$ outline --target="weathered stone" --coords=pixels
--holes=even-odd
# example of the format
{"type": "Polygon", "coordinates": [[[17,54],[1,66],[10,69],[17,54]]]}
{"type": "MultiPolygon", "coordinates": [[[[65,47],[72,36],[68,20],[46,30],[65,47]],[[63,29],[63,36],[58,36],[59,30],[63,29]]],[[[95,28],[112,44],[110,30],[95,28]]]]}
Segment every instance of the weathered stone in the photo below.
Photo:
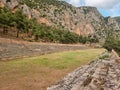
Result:
{"type": "Polygon", "coordinates": [[[7,5],[7,7],[8,7],[13,10],[14,8],[18,7],[19,3],[18,4],[18,0],[2,0],[3,3],[7,5]]]}
{"type": "Polygon", "coordinates": [[[4,6],[4,4],[1,0],[0,2],[0,7],[3,8],[4,6]]]}
{"type": "Polygon", "coordinates": [[[32,16],[31,15],[31,11],[30,7],[29,7],[25,4],[23,5],[20,6],[20,7],[22,10],[24,15],[28,16],[28,17],[30,20],[32,16]]]}
{"type": "MultiPolygon", "coordinates": [[[[103,60],[97,59],[93,62],[85,66],[81,67],[77,69],[71,73],[69,74],[59,82],[55,85],[51,86],[53,87],[48,87],[47,90],[120,90],[120,68],[119,64],[115,61],[115,57],[114,59],[109,56],[110,60],[109,61],[107,60],[103,60]]],[[[104,55],[107,53],[103,54],[104,55]]]]}

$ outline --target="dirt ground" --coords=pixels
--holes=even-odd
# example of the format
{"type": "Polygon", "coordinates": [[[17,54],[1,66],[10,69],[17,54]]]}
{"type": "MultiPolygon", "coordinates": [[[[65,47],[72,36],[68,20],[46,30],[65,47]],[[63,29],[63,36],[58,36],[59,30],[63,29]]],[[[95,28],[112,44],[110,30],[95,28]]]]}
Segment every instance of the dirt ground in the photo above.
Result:
{"type": "Polygon", "coordinates": [[[25,57],[42,55],[52,53],[64,51],[77,50],[81,50],[88,49],[88,47],[84,45],[72,45],[68,44],[70,45],[64,44],[56,44],[46,43],[30,42],[20,40],[8,39],[4,38],[0,38],[0,60],[8,60],[12,59],[25,57]]]}
{"type": "Polygon", "coordinates": [[[47,87],[53,84],[58,81],[59,81],[59,79],[66,75],[71,71],[69,70],[59,70],[47,68],[43,67],[45,68],[38,68],[40,69],[35,71],[37,72],[33,71],[35,72],[33,73],[32,74],[28,72],[30,74],[22,75],[20,73],[20,76],[18,71],[18,75],[16,71],[14,73],[14,71],[12,72],[6,72],[6,74],[3,74],[6,76],[2,76],[1,75],[2,79],[0,79],[0,90],[46,90],[47,87]],[[7,79],[5,78],[8,77],[7,79]],[[9,73],[9,75],[7,74],[9,73]],[[47,75],[49,76],[46,76],[47,75]]]}
{"type": "MultiPolygon", "coordinates": [[[[0,90],[46,90],[47,87],[54,84],[66,75],[78,67],[79,66],[87,63],[91,60],[93,60],[89,58],[91,57],[93,58],[101,53],[101,50],[98,50],[94,52],[90,51],[90,55],[87,53],[79,54],[77,51],[77,56],[75,56],[75,62],[74,65],[72,62],[69,66],[69,67],[64,68],[60,68],[60,69],[54,66],[50,67],[52,66],[47,65],[47,63],[43,60],[39,60],[39,58],[32,60],[29,58],[23,59],[24,57],[37,56],[41,55],[45,55],[43,59],[47,60],[46,54],[58,52],[76,50],[85,50],[90,48],[84,45],[79,45],[55,44],[47,43],[29,42],[20,40],[8,39],[4,38],[0,38],[0,90]],[[15,59],[18,58],[22,58],[18,60],[15,59]],[[80,60],[81,57],[82,59],[82,61],[78,61],[80,60]],[[75,63],[80,64],[77,66],[75,63]],[[12,60],[13,61],[8,61],[8,60],[12,60]],[[90,56],[91,55],[93,56],[90,56]],[[85,58],[82,58],[83,57],[85,58]],[[4,62],[5,61],[7,62],[4,62]]],[[[63,59],[59,59],[61,56],[58,57],[58,55],[56,59],[58,59],[58,60],[53,60],[54,62],[56,61],[56,63],[54,65],[59,61],[60,65],[62,65],[71,58],[70,55],[72,54],[68,55],[66,53],[66,57],[64,56],[62,56],[63,58],[67,58],[66,61],[60,61],[63,59]]],[[[50,56],[49,59],[51,56],[50,54],[50,56]]],[[[69,62],[71,62],[70,60],[69,62]]],[[[48,64],[50,64],[49,62],[48,64]]],[[[51,62],[53,63],[52,61],[51,62]]]]}

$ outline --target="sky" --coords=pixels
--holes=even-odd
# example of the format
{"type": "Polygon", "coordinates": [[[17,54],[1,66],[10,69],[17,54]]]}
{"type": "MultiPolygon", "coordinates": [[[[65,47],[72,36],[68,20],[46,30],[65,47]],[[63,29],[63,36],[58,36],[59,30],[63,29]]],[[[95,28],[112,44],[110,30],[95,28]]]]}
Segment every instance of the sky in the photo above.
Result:
{"type": "Polygon", "coordinates": [[[101,14],[106,17],[109,16],[113,17],[118,16],[120,16],[120,0],[63,0],[77,7],[84,6],[90,6],[97,7],[101,14]]]}

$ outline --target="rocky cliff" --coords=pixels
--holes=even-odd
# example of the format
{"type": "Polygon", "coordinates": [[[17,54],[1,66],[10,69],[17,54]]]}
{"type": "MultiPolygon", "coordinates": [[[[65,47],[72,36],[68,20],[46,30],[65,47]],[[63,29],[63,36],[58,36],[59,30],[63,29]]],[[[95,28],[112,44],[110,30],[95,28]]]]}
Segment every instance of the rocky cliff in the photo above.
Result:
{"type": "Polygon", "coordinates": [[[120,17],[114,17],[114,18],[120,25],[120,17]]]}
{"type": "Polygon", "coordinates": [[[1,0],[0,3],[0,7],[2,7],[6,6],[10,8],[13,12],[13,13],[18,9],[22,9],[23,13],[31,19],[32,18],[36,19],[39,23],[44,23],[51,26],[60,27],[68,30],[72,32],[74,32],[80,35],[93,35],[99,37],[97,38],[105,37],[108,30],[115,30],[120,31],[120,26],[117,21],[113,18],[109,17],[106,18],[101,15],[98,11],[97,8],[93,7],[75,7],[63,1],[57,0],[1,0]]]}

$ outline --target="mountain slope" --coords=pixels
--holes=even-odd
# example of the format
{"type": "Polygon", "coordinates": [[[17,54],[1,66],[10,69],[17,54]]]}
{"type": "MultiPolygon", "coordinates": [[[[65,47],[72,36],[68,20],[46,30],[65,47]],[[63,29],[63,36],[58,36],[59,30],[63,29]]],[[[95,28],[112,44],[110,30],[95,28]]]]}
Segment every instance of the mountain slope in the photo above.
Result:
{"type": "Polygon", "coordinates": [[[2,0],[1,5],[5,5],[12,9],[14,13],[17,9],[22,9],[23,13],[29,17],[30,18],[34,18],[40,23],[44,23],[50,26],[60,27],[68,30],[72,32],[74,32],[80,35],[87,35],[85,36],[92,35],[96,36],[99,38],[105,38],[108,31],[109,30],[114,30],[120,31],[120,26],[116,20],[110,17],[105,18],[98,12],[97,8],[93,7],[80,7],[78,8],[71,5],[63,1],[57,0],[6,0],[2,0]]]}
{"type": "Polygon", "coordinates": [[[114,17],[114,18],[120,25],[120,17],[114,17]]]}

